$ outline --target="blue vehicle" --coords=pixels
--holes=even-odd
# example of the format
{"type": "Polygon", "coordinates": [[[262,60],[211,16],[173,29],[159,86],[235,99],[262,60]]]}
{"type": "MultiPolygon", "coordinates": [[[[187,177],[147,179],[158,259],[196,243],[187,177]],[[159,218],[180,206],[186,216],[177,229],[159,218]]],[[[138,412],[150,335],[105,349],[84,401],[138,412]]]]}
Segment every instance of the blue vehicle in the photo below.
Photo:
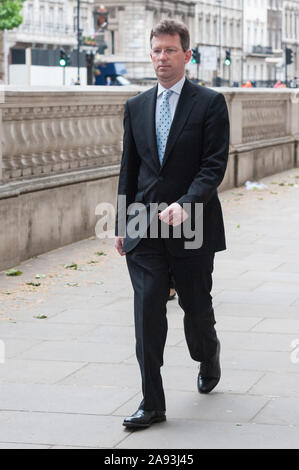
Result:
{"type": "Polygon", "coordinates": [[[123,76],[123,75],[127,73],[126,68],[124,63],[108,62],[106,63],[101,63],[95,66],[95,85],[109,85],[120,86],[131,85],[130,81],[123,76]]]}

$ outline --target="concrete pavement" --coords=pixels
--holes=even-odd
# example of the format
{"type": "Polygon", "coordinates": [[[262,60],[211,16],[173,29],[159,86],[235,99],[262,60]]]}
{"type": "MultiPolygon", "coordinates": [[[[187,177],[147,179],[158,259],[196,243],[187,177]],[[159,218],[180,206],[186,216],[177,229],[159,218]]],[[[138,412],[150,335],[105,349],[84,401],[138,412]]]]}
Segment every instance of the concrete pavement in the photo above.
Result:
{"type": "Polygon", "coordinates": [[[216,255],[213,291],[217,328],[222,345],[222,380],[210,395],[199,395],[196,388],[198,365],[189,357],[182,327],[183,314],[175,300],[168,304],[169,332],[162,371],[167,401],[167,422],[155,425],[146,431],[130,432],[122,427],[123,417],[135,411],[140,401],[140,378],[134,350],[133,295],[124,259],[115,252],[111,240],[88,239],[36,257],[16,267],[24,273],[20,276],[10,277],[0,272],[0,345],[5,348],[5,356],[0,366],[0,448],[120,448],[124,449],[259,448],[297,448],[299,440],[299,285],[299,168],[263,179],[266,189],[249,191],[243,187],[221,193],[226,227],[228,250],[216,255]],[[40,280],[41,286],[30,286],[25,283],[40,280]],[[63,266],[77,263],[77,270],[63,266]]]}

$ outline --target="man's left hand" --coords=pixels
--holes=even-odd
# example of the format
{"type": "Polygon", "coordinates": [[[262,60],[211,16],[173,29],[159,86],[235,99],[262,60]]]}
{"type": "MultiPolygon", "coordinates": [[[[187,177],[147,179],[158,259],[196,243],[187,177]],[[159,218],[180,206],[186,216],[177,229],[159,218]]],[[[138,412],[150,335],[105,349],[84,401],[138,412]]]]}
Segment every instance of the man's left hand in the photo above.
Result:
{"type": "Polygon", "coordinates": [[[177,226],[184,222],[188,217],[188,213],[177,203],[173,203],[170,205],[164,210],[159,214],[159,219],[165,223],[169,224],[167,225],[177,226]]]}

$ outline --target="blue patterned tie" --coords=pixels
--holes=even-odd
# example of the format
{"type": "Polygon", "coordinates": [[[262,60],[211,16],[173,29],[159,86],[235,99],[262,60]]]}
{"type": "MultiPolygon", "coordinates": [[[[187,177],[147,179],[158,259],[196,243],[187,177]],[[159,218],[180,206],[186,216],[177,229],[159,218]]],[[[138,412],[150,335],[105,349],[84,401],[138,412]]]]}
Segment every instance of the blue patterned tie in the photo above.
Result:
{"type": "Polygon", "coordinates": [[[172,121],[169,102],[169,98],[172,93],[172,90],[165,90],[163,93],[162,100],[160,105],[158,121],[156,125],[156,131],[158,152],[159,156],[160,164],[162,165],[164,155],[167,141],[172,121]]]}

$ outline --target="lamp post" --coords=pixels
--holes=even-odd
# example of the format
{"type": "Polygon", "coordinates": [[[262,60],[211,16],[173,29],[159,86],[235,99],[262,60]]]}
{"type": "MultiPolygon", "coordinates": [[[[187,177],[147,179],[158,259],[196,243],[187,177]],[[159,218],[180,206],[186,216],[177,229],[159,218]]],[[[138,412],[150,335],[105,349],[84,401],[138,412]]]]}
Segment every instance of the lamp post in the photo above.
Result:
{"type": "Polygon", "coordinates": [[[241,46],[242,50],[241,55],[241,85],[243,84],[244,76],[244,0],[242,0],[242,19],[241,32],[242,36],[241,41],[241,46]]]}
{"type": "Polygon", "coordinates": [[[109,12],[105,6],[101,5],[98,9],[94,11],[95,31],[96,29],[95,38],[95,39],[98,45],[98,53],[100,54],[104,54],[105,49],[107,49],[107,45],[105,42],[104,34],[106,29],[108,25],[108,20],[109,12]]]}
{"type": "Polygon", "coordinates": [[[77,80],[76,85],[80,85],[80,51],[81,39],[80,20],[80,0],[77,0],[77,80]]]}
{"type": "Polygon", "coordinates": [[[218,83],[220,87],[221,64],[221,49],[222,45],[221,43],[222,39],[221,34],[222,30],[222,26],[221,9],[223,0],[217,0],[217,2],[219,6],[219,35],[218,54],[218,72],[217,70],[218,78],[218,83]]]}

